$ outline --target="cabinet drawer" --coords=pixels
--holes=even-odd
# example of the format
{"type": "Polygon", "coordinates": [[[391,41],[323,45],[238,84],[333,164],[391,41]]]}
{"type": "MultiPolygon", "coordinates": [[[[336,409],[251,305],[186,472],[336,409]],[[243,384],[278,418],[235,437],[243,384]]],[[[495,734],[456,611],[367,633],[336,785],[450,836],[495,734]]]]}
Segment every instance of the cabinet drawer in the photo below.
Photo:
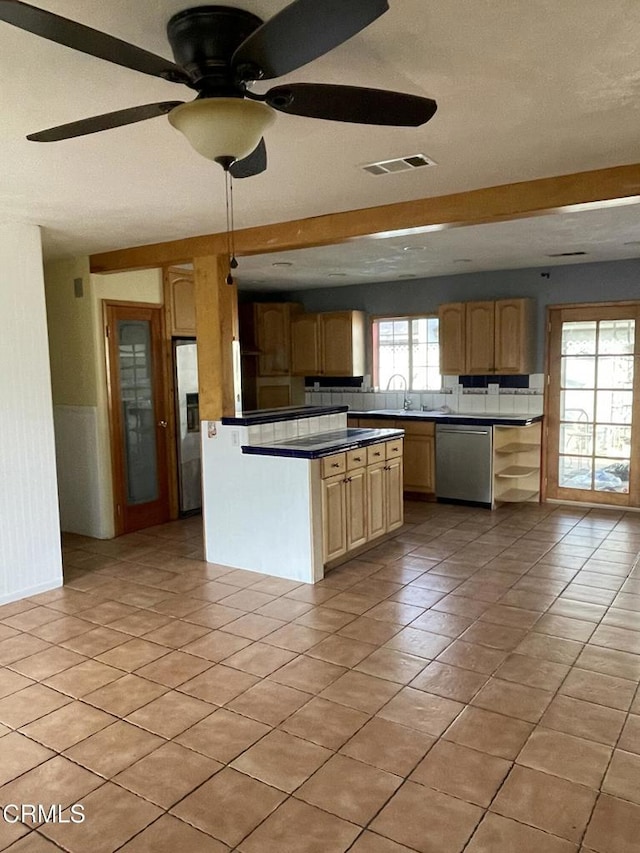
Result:
{"type": "Polygon", "coordinates": [[[367,448],[367,464],[370,465],[385,460],[385,444],[382,443],[372,445],[367,448]]]}
{"type": "Polygon", "coordinates": [[[343,452],[326,457],[322,459],[322,479],[346,472],[346,453],[343,452]]]}
{"type": "Polygon", "coordinates": [[[349,471],[366,466],[367,462],[367,447],[346,452],[346,463],[347,471],[349,471]]]}
{"type": "Polygon", "coordinates": [[[403,443],[402,439],[397,439],[385,442],[386,454],[386,460],[396,457],[402,456],[403,452],[403,443]]]}

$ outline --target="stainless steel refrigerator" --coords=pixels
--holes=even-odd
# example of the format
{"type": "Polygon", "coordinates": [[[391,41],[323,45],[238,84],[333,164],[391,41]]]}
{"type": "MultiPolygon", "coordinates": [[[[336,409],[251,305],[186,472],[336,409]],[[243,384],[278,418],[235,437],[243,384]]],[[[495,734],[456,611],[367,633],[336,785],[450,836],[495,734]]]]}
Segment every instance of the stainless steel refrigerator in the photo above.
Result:
{"type": "Polygon", "coordinates": [[[196,512],[202,508],[201,476],[200,417],[199,413],[198,390],[197,345],[193,339],[174,339],[173,346],[176,398],[176,429],[180,512],[185,515],[196,512]]]}

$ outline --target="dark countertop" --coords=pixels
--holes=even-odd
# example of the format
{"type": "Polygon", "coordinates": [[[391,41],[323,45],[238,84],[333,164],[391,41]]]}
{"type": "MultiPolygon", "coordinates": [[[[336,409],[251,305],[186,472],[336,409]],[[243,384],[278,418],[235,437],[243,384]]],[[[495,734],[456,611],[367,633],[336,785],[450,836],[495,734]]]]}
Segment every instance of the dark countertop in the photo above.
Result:
{"type": "Polygon", "coordinates": [[[274,409],[265,409],[245,412],[235,417],[224,417],[220,420],[223,425],[249,426],[280,422],[327,415],[344,413],[348,411],[348,406],[344,405],[328,406],[312,406],[285,407],[274,409]]]}
{"type": "Polygon", "coordinates": [[[352,417],[397,420],[420,420],[437,423],[448,424],[474,425],[525,426],[543,420],[543,415],[523,415],[491,413],[482,414],[445,412],[437,411],[403,410],[381,410],[364,411],[350,410],[347,414],[352,417]]]}
{"type": "Polygon", "coordinates": [[[404,433],[403,429],[380,429],[349,428],[293,439],[289,439],[268,444],[242,446],[242,453],[252,455],[263,455],[293,458],[316,459],[337,453],[362,447],[395,438],[403,437],[404,433]]]}

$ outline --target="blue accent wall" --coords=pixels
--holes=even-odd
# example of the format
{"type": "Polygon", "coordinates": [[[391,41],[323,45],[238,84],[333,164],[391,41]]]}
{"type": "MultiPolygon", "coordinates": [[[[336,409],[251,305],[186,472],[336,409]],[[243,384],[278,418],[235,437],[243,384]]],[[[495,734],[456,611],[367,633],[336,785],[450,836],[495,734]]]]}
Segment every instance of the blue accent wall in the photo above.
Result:
{"type": "Polygon", "coordinates": [[[568,303],[581,303],[609,301],[640,300],[640,258],[626,261],[563,265],[545,268],[506,270],[390,282],[293,291],[280,295],[288,300],[301,302],[307,311],[362,310],[372,315],[398,314],[435,313],[440,304],[448,302],[527,297],[534,299],[536,304],[536,372],[542,372],[544,368],[546,306],[568,303]]]}

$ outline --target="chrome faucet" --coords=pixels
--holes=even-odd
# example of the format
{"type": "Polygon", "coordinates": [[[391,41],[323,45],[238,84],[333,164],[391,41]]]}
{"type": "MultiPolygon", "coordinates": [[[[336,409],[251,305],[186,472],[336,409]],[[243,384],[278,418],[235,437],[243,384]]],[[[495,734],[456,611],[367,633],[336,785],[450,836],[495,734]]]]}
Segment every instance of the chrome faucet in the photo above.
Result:
{"type": "Polygon", "coordinates": [[[408,394],[408,385],[406,377],[403,374],[397,373],[392,375],[389,379],[387,386],[386,391],[389,391],[392,381],[397,378],[401,379],[404,383],[404,393],[405,395],[403,405],[404,410],[407,411],[411,410],[412,406],[412,401],[408,394]]]}

